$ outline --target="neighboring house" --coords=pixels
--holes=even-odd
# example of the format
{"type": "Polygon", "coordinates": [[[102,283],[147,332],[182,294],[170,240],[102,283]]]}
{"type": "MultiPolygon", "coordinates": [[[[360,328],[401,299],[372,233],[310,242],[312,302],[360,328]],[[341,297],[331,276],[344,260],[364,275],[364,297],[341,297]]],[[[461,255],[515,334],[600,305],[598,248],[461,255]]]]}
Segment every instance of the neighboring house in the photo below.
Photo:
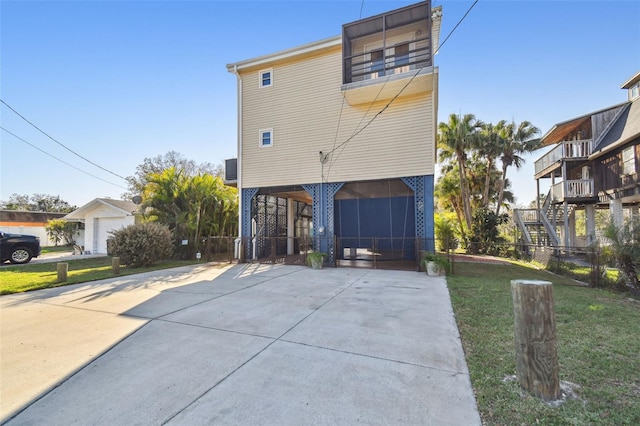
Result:
{"type": "Polygon", "coordinates": [[[241,192],[240,232],[248,258],[289,255],[299,252],[301,238],[312,235],[314,247],[340,259],[415,259],[417,250],[433,249],[433,196],[437,125],[438,71],[432,60],[438,45],[442,6],[432,9],[429,0],[417,4],[343,25],[342,35],[271,54],[226,65],[238,78],[238,161],[227,160],[226,184],[236,184],[241,192]]]}
{"type": "Polygon", "coordinates": [[[608,209],[614,221],[621,226],[624,217],[639,215],[640,199],[640,71],[623,84],[622,89],[628,90],[628,101],[620,104],[556,124],[542,139],[543,146],[555,147],[535,162],[535,179],[540,194],[540,179],[550,179],[550,192],[538,209],[516,210],[514,215],[529,243],[548,243],[554,246],[570,246],[589,245],[596,240],[595,209],[608,209]],[[586,240],[580,242],[576,237],[575,210],[585,210],[586,240]]]}
{"type": "Polygon", "coordinates": [[[95,254],[107,254],[107,240],[109,237],[109,232],[117,230],[132,224],[136,223],[137,211],[138,206],[130,201],[118,200],[102,198],[97,198],[63,217],[66,220],[83,222],[85,227],[84,235],[84,239],[77,241],[77,244],[83,246],[85,252],[89,252],[95,254]]]}
{"type": "Polygon", "coordinates": [[[51,246],[55,245],[55,241],[50,240],[47,234],[45,227],[49,220],[60,219],[64,217],[67,213],[7,210],[0,210],[0,230],[7,233],[31,235],[39,237],[42,246],[51,246]]]}

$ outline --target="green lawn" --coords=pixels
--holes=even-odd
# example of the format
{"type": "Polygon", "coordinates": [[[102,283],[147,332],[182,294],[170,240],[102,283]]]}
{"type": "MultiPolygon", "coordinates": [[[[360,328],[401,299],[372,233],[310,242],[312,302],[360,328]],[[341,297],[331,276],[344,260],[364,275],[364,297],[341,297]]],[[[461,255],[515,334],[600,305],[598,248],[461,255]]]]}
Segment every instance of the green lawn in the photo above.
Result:
{"type": "Polygon", "coordinates": [[[577,286],[570,279],[553,275],[547,272],[518,265],[498,265],[456,262],[455,275],[447,277],[448,284],[480,412],[484,423],[490,425],[530,425],[537,424],[560,425],[640,425],[640,303],[626,300],[625,296],[601,290],[577,286]],[[510,283],[511,279],[539,279],[553,282],[556,320],[556,333],[561,381],[571,382],[580,386],[576,391],[580,399],[570,399],[555,409],[521,391],[517,382],[503,380],[515,374],[515,356],[513,326],[513,309],[510,283]]]}
{"type": "MultiPolygon", "coordinates": [[[[106,256],[67,261],[68,271],[67,281],[63,283],[57,282],[57,266],[56,262],[48,263],[36,263],[19,266],[6,267],[0,268],[0,295],[3,295],[85,282],[98,280],[113,277],[111,257],[106,256]]],[[[154,270],[170,268],[198,263],[190,259],[189,261],[172,261],[160,262],[151,266],[142,268],[133,268],[126,266],[120,266],[120,275],[127,275],[141,273],[154,270]]]]}

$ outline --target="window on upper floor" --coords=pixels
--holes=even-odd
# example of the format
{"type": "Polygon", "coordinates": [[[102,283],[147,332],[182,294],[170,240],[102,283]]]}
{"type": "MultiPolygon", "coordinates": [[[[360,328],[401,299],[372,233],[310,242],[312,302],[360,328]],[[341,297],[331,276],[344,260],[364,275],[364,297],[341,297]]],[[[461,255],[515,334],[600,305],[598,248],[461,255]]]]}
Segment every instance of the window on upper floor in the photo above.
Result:
{"type": "Polygon", "coordinates": [[[263,70],[259,72],[259,87],[263,88],[264,87],[269,87],[273,85],[273,72],[272,68],[267,70],[263,70]]]}
{"type": "Polygon", "coordinates": [[[636,173],[635,154],[635,147],[631,146],[632,147],[625,148],[622,152],[622,174],[627,175],[636,173]]]}
{"type": "Polygon", "coordinates": [[[261,129],[263,130],[259,130],[259,146],[262,147],[269,147],[273,146],[273,129],[261,129]]]}
{"type": "Polygon", "coordinates": [[[639,82],[635,84],[629,89],[630,96],[630,100],[632,100],[640,96],[640,82],[639,82]]]}

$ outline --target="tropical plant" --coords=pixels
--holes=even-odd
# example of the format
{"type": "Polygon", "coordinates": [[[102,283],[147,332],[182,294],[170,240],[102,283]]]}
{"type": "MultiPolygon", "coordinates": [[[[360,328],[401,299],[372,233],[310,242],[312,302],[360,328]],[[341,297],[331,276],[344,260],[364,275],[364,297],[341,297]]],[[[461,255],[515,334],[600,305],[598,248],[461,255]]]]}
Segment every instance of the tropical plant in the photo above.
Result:
{"type": "Polygon", "coordinates": [[[604,230],[604,236],[611,241],[611,246],[612,256],[627,282],[632,291],[636,294],[640,294],[640,281],[637,274],[640,270],[640,217],[635,217],[619,227],[612,219],[604,230]]]}
{"type": "Polygon", "coordinates": [[[535,137],[541,131],[528,121],[523,121],[517,127],[514,122],[502,127],[498,133],[499,137],[501,154],[500,159],[502,166],[502,177],[500,186],[500,190],[496,206],[496,215],[498,215],[504,199],[504,193],[506,186],[507,169],[513,165],[518,169],[524,164],[525,160],[519,155],[532,152],[540,147],[540,139],[535,137]]]}
{"type": "Polygon", "coordinates": [[[54,241],[55,246],[56,246],[63,241],[68,245],[75,243],[75,237],[77,234],[78,224],[74,222],[70,222],[63,219],[52,219],[47,222],[45,229],[49,238],[54,241]]]}
{"type": "Polygon", "coordinates": [[[470,193],[468,180],[466,175],[467,169],[467,162],[470,150],[475,147],[477,139],[477,133],[482,126],[482,122],[478,121],[473,114],[466,114],[462,117],[456,114],[451,114],[447,123],[443,122],[439,124],[438,140],[438,146],[440,150],[439,158],[442,162],[448,160],[457,162],[460,186],[460,192],[463,215],[467,228],[471,229],[472,217],[470,202],[470,193]]]}
{"type": "Polygon", "coordinates": [[[306,264],[311,267],[315,269],[317,269],[321,268],[325,258],[328,256],[327,253],[322,252],[318,251],[313,251],[306,254],[306,264]]]}

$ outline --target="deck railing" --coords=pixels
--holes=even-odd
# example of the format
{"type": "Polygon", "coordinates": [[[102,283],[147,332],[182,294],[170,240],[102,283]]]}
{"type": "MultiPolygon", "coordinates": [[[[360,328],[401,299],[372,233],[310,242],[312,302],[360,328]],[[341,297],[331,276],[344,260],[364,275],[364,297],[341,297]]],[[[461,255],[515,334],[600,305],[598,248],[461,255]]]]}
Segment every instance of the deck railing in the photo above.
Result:
{"type": "Polygon", "coordinates": [[[371,52],[367,52],[350,56],[344,57],[344,82],[348,84],[354,82],[383,77],[415,70],[432,65],[432,58],[430,45],[428,36],[411,42],[416,46],[403,55],[395,55],[392,48],[385,49],[382,58],[371,59],[371,52]]]}
{"type": "Polygon", "coordinates": [[[594,185],[593,179],[582,179],[578,180],[569,180],[557,183],[551,187],[551,197],[554,202],[563,202],[567,198],[575,199],[576,198],[591,198],[595,196],[594,185]]]}
{"type": "Polygon", "coordinates": [[[579,158],[586,158],[592,153],[592,139],[586,139],[588,140],[566,141],[561,143],[535,162],[535,174],[542,172],[550,166],[564,159],[579,158]]]}

